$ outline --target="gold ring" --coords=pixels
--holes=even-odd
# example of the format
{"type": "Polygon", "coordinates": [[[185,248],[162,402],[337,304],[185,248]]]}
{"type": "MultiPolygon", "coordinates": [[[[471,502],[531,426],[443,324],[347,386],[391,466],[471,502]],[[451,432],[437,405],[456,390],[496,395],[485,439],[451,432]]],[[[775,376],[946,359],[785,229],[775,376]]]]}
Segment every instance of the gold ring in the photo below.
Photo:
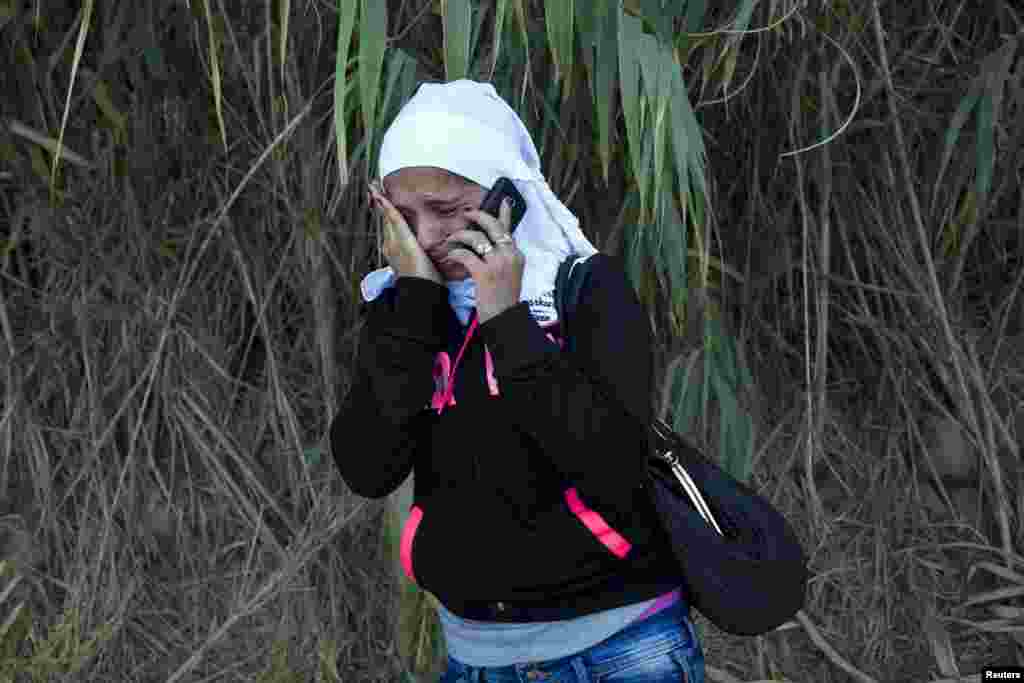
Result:
{"type": "Polygon", "coordinates": [[[493,247],[489,244],[484,244],[477,247],[477,251],[479,255],[484,256],[493,250],[493,247]]]}
{"type": "Polygon", "coordinates": [[[497,239],[495,243],[501,244],[505,244],[514,243],[514,240],[511,235],[503,235],[497,239]]]}

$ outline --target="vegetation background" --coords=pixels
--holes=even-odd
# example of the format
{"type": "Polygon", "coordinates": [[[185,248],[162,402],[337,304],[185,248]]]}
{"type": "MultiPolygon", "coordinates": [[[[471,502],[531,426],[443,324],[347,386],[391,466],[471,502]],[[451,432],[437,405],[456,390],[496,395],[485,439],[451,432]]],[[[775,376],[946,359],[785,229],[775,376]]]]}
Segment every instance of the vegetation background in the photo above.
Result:
{"type": "MultiPolygon", "coordinates": [[[[364,199],[381,133],[421,80],[488,79],[522,116],[538,144],[547,178],[602,251],[623,254],[656,333],[660,412],[773,500],[799,530],[813,569],[806,607],[792,622],[760,638],[731,638],[699,616],[710,681],[874,681],[975,680],[982,665],[1024,663],[1024,560],[1021,556],[1024,314],[1022,299],[1024,99],[1020,7],[1002,0],[673,3],[656,0],[339,0],[134,0],[0,0],[0,569],[0,679],[156,681],[373,681],[398,679],[393,564],[381,544],[388,504],[352,497],[335,471],[322,439],[349,385],[360,330],[358,279],[383,262],[364,199]]],[[[353,435],[347,457],[361,457],[365,435],[353,435]]]]}

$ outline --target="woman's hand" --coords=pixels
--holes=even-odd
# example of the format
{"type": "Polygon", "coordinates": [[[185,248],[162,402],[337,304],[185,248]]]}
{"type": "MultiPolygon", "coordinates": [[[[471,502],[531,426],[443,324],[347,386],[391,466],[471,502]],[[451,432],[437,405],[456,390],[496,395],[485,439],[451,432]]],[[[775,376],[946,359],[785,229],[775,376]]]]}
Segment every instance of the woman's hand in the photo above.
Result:
{"type": "Polygon", "coordinates": [[[372,202],[383,219],[384,229],[383,251],[386,259],[398,277],[409,276],[427,279],[442,285],[443,280],[438,270],[419,244],[401,213],[378,190],[375,183],[370,184],[370,196],[372,202]]]}
{"type": "Polygon", "coordinates": [[[466,229],[450,235],[446,241],[466,245],[493,246],[485,255],[463,247],[453,249],[448,252],[446,259],[460,263],[467,269],[476,284],[477,311],[479,323],[483,323],[519,302],[526,257],[516,246],[510,234],[511,212],[510,200],[505,200],[500,208],[498,220],[482,210],[466,210],[465,216],[483,228],[484,233],[474,229],[466,229]]]}

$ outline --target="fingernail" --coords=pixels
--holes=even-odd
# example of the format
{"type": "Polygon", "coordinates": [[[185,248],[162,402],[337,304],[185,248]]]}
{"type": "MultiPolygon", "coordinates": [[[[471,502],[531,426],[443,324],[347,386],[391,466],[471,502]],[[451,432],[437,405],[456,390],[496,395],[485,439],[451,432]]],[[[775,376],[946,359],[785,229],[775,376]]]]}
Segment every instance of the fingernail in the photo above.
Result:
{"type": "Polygon", "coordinates": [[[512,200],[509,198],[505,198],[503,201],[503,206],[507,209],[511,209],[512,207],[512,200]]]}

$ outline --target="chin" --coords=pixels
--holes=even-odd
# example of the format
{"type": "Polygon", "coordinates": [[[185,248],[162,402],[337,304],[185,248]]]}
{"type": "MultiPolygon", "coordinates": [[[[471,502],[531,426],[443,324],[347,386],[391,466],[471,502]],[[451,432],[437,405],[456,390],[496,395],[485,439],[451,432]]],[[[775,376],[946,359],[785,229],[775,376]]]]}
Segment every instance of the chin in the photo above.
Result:
{"type": "Polygon", "coordinates": [[[471,275],[465,267],[460,264],[450,268],[449,269],[439,268],[442,276],[446,281],[459,281],[467,279],[471,277],[471,275]]]}

